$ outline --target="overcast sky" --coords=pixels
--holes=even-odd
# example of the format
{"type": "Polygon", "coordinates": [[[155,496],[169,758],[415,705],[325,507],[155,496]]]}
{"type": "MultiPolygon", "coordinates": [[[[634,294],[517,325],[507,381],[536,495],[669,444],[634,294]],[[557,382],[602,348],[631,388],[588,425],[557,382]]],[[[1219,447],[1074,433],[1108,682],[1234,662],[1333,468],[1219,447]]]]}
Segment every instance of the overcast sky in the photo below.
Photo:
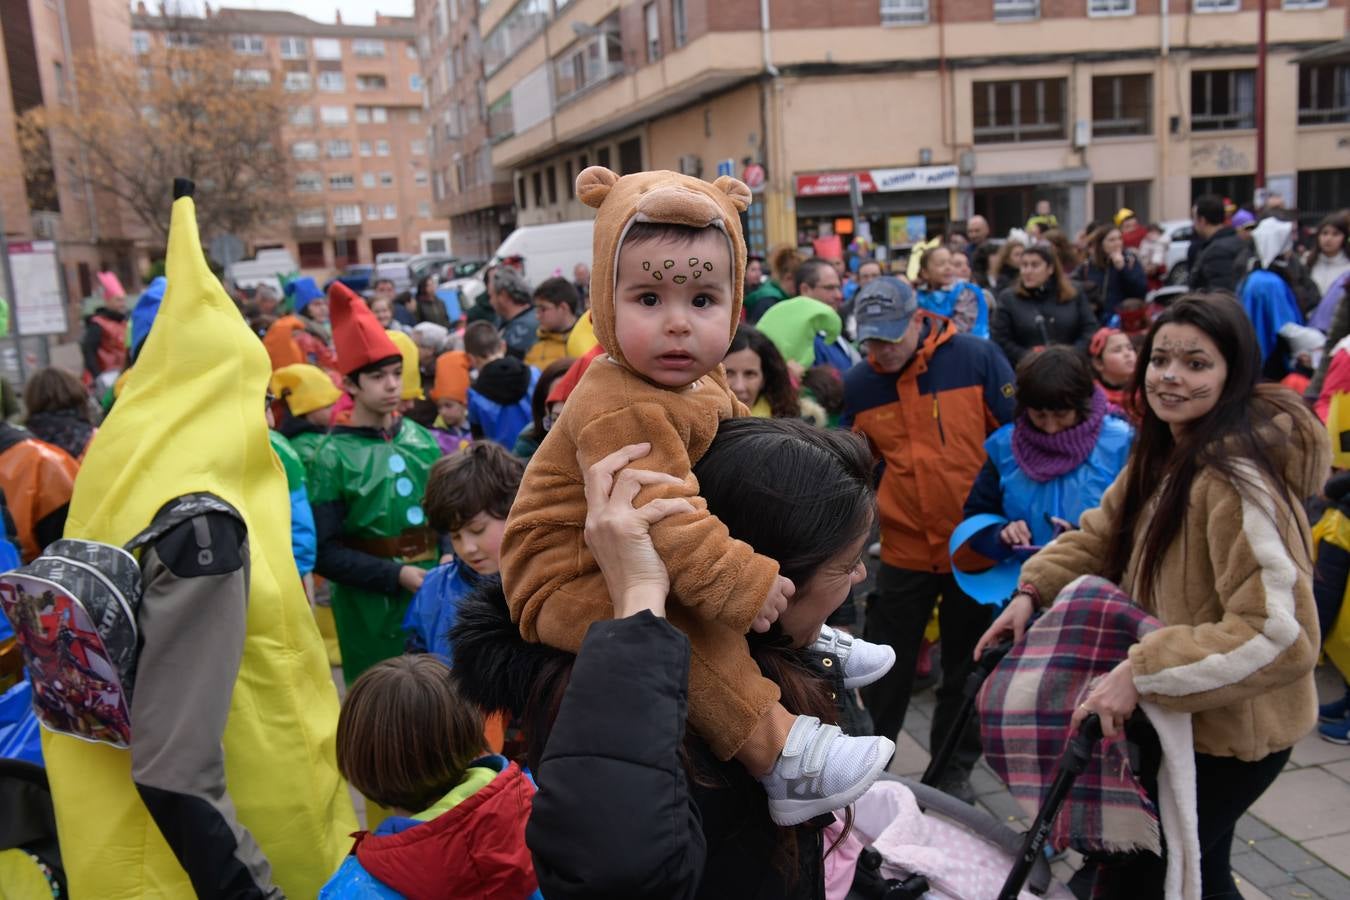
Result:
{"type": "MultiPolygon", "coordinates": [[[[341,12],[345,24],[374,24],[376,11],[389,15],[413,15],[413,0],[211,0],[213,7],[233,7],[259,9],[276,9],[287,10],[301,14],[316,21],[331,23],[337,10],[341,12]]],[[[202,5],[201,0],[179,0],[177,5],[200,12],[202,5]]],[[[148,7],[154,8],[155,3],[147,3],[148,7]]]]}

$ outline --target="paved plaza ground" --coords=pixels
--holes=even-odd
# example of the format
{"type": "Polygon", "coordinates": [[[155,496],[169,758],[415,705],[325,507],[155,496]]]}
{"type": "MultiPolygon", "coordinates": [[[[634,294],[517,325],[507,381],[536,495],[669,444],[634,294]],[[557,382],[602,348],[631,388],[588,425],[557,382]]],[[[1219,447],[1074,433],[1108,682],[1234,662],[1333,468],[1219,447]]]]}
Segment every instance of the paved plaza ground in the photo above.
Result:
{"type": "MultiPolygon", "coordinates": [[[[1290,763],[1274,784],[1239,823],[1231,861],[1243,896],[1249,900],[1282,900],[1286,898],[1350,900],[1350,746],[1328,743],[1313,733],[1294,747],[1290,763]]],[[[935,698],[931,687],[913,697],[890,771],[918,779],[929,761],[928,743],[935,698]]],[[[1024,812],[982,759],[971,778],[981,807],[1010,822],[1028,822],[1024,812]]],[[[1323,703],[1337,697],[1341,688],[1335,672],[1324,667],[1317,674],[1323,703]]],[[[1073,855],[1055,864],[1056,874],[1064,881],[1071,875],[1077,858],[1073,855]]]]}

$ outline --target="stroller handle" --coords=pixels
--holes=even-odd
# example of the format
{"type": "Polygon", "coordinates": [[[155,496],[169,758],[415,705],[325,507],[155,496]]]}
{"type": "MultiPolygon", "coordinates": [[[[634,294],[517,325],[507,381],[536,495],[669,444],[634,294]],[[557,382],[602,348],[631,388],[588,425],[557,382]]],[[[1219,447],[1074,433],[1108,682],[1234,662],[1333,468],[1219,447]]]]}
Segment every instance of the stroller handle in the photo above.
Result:
{"type": "Polygon", "coordinates": [[[1089,713],[1080,724],[1064,751],[1053,781],[1030,827],[1025,835],[1021,851],[999,895],[999,900],[1016,900],[1035,862],[1040,859],[1055,819],[1063,806],[1076,779],[1084,771],[1096,745],[1103,737],[1100,718],[1097,713],[1089,713]]]}
{"type": "Polygon", "coordinates": [[[956,714],[953,725],[937,747],[921,779],[922,784],[931,786],[935,785],[954,753],[963,731],[975,708],[976,699],[983,683],[1012,648],[1012,640],[1004,640],[987,648],[969,672],[963,688],[961,702],[956,714]]]}
{"type": "Polygon", "coordinates": [[[986,677],[1013,648],[1013,642],[1009,639],[1005,639],[986,648],[979,658],[976,664],[976,669],[986,677]]]}

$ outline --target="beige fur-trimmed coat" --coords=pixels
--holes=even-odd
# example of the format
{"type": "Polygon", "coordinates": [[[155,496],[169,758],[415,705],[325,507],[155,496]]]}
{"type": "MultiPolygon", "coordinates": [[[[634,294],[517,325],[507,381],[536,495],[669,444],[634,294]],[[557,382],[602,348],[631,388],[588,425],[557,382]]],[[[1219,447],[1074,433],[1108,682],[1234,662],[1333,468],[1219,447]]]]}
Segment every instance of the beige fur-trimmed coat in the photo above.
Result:
{"type": "MultiPolygon", "coordinates": [[[[1312,672],[1319,653],[1319,632],[1312,588],[1311,535],[1301,501],[1319,492],[1329,472],[1330,447],[1322,424],[1290,395],[1289,403],[1278,399],[1272,425],[1279,433],[1272,441],[1292,502],[1286,507],[1268,491],[1238,487],[1208,468],[1200,471],[1192,483],[1184,526],[1163,557],[1148,609],[1167,626],[1148,635],[1129,652],[1140,698],[1177,711],[1192,713],[1196,751],[1254,761],[1293,745],[1316,725],[1317,699],[1312,672]]],[[[1127,469],[1105,493],[1100,507],[1083,515],[1080,530],[1063,535],[1025,563],[1021,579],[1035,586],[1046,603],[1080,575],[1099,574],[1124,499],[1127,469]]],[[[1141,541],[1137,540],[1120,587],[1136,596],[1141,541]]],[[[1262,482],[1254,464],[1244,464],[1254,482],[1262,482]]],[[[1252,403],[1272,404],[1268,394],[1252,403]]]]}

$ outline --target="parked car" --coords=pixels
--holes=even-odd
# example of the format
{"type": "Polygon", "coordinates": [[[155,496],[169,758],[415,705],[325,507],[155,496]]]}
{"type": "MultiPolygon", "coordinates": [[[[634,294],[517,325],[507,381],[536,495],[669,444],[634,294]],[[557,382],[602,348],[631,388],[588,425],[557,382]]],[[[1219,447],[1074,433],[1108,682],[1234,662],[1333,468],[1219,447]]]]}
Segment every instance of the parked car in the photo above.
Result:
{"type": "Polygon", "coordinates": [[[279,275],[293,275],[299,268],[294,258],[284,249],[260,250],[254,259],[237,261],[225,269],[225,282],[240,291],[251,292],[262,286],[268,286],[280,296],[282,290],[279,275]]]}
{"type": "Polygon", "coordinates": [[[391,262],[377,262],[374,268],[374,272],[371,278],[371,287],[377,281],[388,278],[394,282],[396,292],[400,293],[411,290],[415,284],[406,261],[395,261],[391,262]]]}
{"type": "Polygon", "coordinates": [[[372,277],[375,267],[368,264],[353,264],[346,267],[333,281],[339,281],[356,293],[361,294],[369,290],[372,282],[372,277]]]}
{"type": "Polygon", "coordinates": [[[457,260],[447,263],[441,268],[440,275],[443,280],[448,280],[472,277],[480,272],[487,264],[487,260],[480,259],[472,260],[457,260]]]}
{"type": "Polygon", "coordinates": [[[1187,218],[1180,220],[1171,220],[1160,223],[1165,237],[1169,240],[1166,262],[1166,275],[1164,280],[1167,285],[1184,285],[1188,283],[1189,275],[1187,260],[1190,242],[1193,237],[1193,222],[1187,218]]]}
{"type": "Polygon", "coordinates": [[[456,263],[456,257],[441,253],[430,253],[413,256],[407,263],[412,281],[415,283],[425,275],[435,273],[439,274],[445,265],[456,263]]]}

